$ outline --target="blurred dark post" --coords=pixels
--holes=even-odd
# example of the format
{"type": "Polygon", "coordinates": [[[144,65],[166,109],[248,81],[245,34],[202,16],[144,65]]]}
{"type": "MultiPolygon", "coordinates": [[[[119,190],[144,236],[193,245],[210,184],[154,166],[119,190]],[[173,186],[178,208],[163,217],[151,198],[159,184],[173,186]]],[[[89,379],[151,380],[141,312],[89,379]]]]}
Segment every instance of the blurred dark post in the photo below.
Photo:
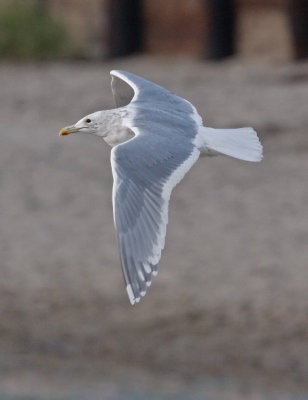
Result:
{"type": "Polygon", "coordinates": [[[108,33],[108,56],[113,57],[117,57],[126,56],[141,51],[142,47],[143,25],[142,0],[109,0],[108,7],[108,16],[109,22],[108,33]]]}
{"type": "Polygon", "coordinates": [[[209,23],[207,34],[205,40],[205,54],[206,58],[214,60],[220,60],[233,55],[235,51],[236,15],[235,8],[235,0],[206,0],[205,4],[207,16],[209,23]]]}
{"type": "Polygon", "coordinates": [[[303,59],[308,57],[308,0],[290,0],[290,4],[289,8],[290,12],[290,19],[292,31],[293,38],[294,54],[295,59],[303,59]]]}

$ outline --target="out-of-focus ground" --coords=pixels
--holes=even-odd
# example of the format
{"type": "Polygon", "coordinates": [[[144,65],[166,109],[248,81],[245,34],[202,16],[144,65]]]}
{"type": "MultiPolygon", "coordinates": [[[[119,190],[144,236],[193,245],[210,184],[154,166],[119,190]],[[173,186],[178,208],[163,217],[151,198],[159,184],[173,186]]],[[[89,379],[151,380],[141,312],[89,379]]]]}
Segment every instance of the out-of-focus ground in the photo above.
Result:
{"type": "Polygon", "coordinates": [[[203,399],[307,399],[308,388],[308,64],[271,65],[231,62],[221,64],[140,57],[105,64],[1,64],[0,69],[0,196],[1,208],[0,249],[0,391],[5,399],[19,398],[19,394],[67,396],[74,392],[81,398],[120,399],[125,386],[125,399],[136,398],[158,399],[159,393],[168,393],[168,398],[203,399]],[[109,69],[127,69],[162,85],[193,102],[209,126],[222,127],[255,126],[264,145],[264,160],[258,165],[222,157],[201,159],[175,190],[171,199],[166,246],[160,265],[160,271],[144,299],[134,307],[130,306],[124,287],[113,224],[111,199],[112,183],[108,147],[100,138],[78,135],[60,139],[57,135],[60,128],[95,110],[114,107],[110,86],[109,69]],[[190,397],[189,385],[194,385],[194,396],[190,397]]]}

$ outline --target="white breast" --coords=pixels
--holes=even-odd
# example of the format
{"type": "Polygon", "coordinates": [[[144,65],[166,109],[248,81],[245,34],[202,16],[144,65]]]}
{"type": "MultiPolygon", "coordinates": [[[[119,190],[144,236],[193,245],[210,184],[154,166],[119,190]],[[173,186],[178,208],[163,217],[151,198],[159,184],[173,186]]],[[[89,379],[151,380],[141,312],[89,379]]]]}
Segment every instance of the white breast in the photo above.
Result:
{"type": "Polygon", "coordinates": [[[134,136],[134,133],[128,128],[126,128],[122,126],[118,126],[117,128],[114,127],[113,129],[109,131],[107,135],[104,138],[105,142],[112,147],[113,147],[130,139],[134,136]]]}

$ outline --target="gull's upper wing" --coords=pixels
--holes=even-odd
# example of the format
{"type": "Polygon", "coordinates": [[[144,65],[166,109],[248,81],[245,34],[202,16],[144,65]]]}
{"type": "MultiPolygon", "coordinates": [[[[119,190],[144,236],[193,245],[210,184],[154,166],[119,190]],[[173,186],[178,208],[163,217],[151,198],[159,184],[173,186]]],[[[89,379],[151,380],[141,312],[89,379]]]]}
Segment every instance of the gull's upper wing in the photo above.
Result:
{"type": "Polygon", "coordinates": [[[147,81],[126,72],[125,77],[129,75],[128,81],[134,88],[136,95],[131,106],[135,105],[132,119],[125,122],[135,134],[134,138],[113,148],[111,154],[111,163],[114,180],[113,197],[114,218],[118,239],[124,277],[129,298],[132,304],[139,301],[146,291],[151,282],[151,275],[157,274],[157,267],[165,241],[166,229],[168,218],[168,205],[172,189],[183,178],[185,174],[197,160],[200,154],[194,142],[198,132],[198,117],[193,106],[185,100],[180,98],[155,84],[148,83],[151,87],[147,86],[147,81]],[[144,98],[142,102],[138,103],[140,98],[144,98]],[[151,90],[151,98],[147,97],[151,90]]]}
{"type": "Polygon", "coordinates": [[[151,275],[157,274],[157,267],[165,241],[166,229],[168,218],[168,206],[171,192],[174,187],[197,160],[199,156],[199,151],[192,143],[184,145],[178,145],[174,147],[170,140],[163,141],[155,140],[148,141],[146,137],[136,132],[137,136],[126,143],[119,145],[112,149],[111,159],[112,169],[114,179],[113,194],[114,219],[117,232],[123,271],[127,290],[131,303],[138,302],[141,296],[145,295],[147,286],[151,284],[151,275]]]}

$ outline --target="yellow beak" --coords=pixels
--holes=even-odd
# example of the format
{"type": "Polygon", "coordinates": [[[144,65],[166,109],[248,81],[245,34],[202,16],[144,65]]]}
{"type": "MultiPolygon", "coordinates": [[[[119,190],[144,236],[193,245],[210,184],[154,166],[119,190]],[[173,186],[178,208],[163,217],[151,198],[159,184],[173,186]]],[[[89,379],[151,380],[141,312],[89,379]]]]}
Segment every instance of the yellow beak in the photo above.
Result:
{"type": "Polygon", "coordinates": [[[68,134],[76,132],[80,130],[80,128],[76,128],[73,124],[72,126],[65,127],[60,130],[59,135],[59,136],[68,135],[68,134]]]}

